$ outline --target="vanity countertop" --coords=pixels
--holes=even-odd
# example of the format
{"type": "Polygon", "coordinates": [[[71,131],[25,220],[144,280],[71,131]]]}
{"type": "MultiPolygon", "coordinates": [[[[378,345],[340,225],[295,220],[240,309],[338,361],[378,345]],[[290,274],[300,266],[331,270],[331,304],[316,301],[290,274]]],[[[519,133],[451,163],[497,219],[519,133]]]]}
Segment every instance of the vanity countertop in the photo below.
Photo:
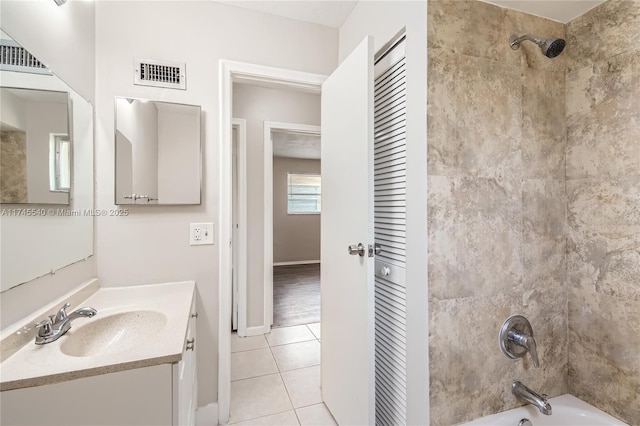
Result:
{"type": "MultiPolygon", "coordinates": [[[[185,347],[185,339],[191,314],[191,307],[195,292],[195,281],[179,282],[125,287],[100,288],[76,306],[71,306],[68,312],[86,306],[95,308],[99,313],[93,318],[79,318],[73,321],[71,329],[64,335],[54,342],[42,345],[35,345],[32,339],[0,364],[0,391],[51,384],[80,378],[180,361],[185,347]],[[92,321],[127,313],[133,313],[133,315],[119,317],[135,325],[136,313],[153,313],[162,319],[159,330],[151,335],[144,334],[133,339],[129,336],[126,344],[115,351],[100,351],[100,346],[88,356],[75,356],[64,354],[64,343],[88,334],[81,332],[83,327],[90,325],[92,321]]],[[[121,339],[120,335],[116,333],[110,339],[121,339]]],[[[43,318],[36,317],[34,322],[43,318]]],[[[1,341],[6,345],[6,338],[1,341]]]]}

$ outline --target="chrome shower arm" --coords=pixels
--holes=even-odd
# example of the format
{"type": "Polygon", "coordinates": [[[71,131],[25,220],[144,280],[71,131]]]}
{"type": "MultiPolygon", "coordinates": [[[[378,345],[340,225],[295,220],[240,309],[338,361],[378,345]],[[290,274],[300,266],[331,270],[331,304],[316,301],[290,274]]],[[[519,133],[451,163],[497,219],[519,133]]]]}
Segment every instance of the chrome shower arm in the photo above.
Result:
{"type": "Polygon", "coordinates": [[[511,48],[515,50],[519,48],[519,44],[523,41],[527,40],[535,43],[542,48],[545,40],[541,38],[531,34],[525,34],[517,38],[514,34],[510,37],[509,42],[511,48]]]}

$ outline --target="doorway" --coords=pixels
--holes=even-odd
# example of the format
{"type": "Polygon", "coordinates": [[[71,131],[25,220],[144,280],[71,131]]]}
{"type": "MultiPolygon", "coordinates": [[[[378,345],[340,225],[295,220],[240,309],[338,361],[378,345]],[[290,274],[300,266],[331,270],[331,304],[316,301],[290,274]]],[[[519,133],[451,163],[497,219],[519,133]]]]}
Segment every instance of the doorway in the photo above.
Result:
{"type": "MultiPolygon", "coordinates": [[[[330,170],[351,173],[351,175],[345,178],[343,173],[339,179],[334,179],[334,186],[338,183],[338,187],[344,183],[349,182],[352,188],[354,187],[353,182],[355,176],[361,179],[356,182],[355,188],[357,192],[351,191],[348,200],[344,200],[334,199],[334,207],[344,201],[350,201],[350,209],[352,203],[360,200],[362,191],[360,188],[368,187],[368,183],[363,183],[361,182],[363,175],[361,171],[363,163],[362,159],[368,157],[360,152],[356,153],[357,155],[348,150],[345,152],[344,148],[353,148],[349,145],[343,145],[339,143],[341,140],[345,140],[353,141],[357,139],[359,143],[364,140],[371,140],[368,138],[363,139],[360,134],[355,136],[350,136],[351,134],[344,136],[343,131],[345,127],[341,125],[336,127],[334,126],[331,131],[332,140],[338,141],[338,144],[333,147],[332,156],[333,159],[340,158],[342,162],[340,167],[334,167],[330,170]],[[355,160],[359,164],[352,164],[355,160]],[[353,166],[361,166],[359,168],[353,166]]],[[[366,313],[366,319],[364,314],[358,317],[359,320],[365,319],[368,322],[360,328],[367,329],[367,345],[359,345],[360,350],[365,346],[367,349],[367,354],[358,353],[358,356],[351,356],[349,360],[358,362],[357,368],[348,370],[347,373],[349,374],[335,375],[335,369],[330,378],[338,380],[333,380],[337,385],[342,387],[341,391],[334,393],[339,396],[345,393],[343,386],[349,382],[344,380],[352,375],[350,373],[357,370],[358,373],[363,372],[358,378],[359,379],[366,374],[369,385],[365,384],[365,390],[362,392],[350,392],[351,395],[360,395],[362,399],[366,398],[368,402],[373,400],[373,383],[371,380],[371,373],[373,370],[372,358],[369,356],[374,352],[369,349],[369,344],[373,340],[368,336],[372,336],[373,332],[372,328],[373,324],[370,320],[371,316],[370,313],[366,313]],[[368,362],[363,362],[364,360],[368,360],[368,362]]],[[[224,349],[228,342],[228,329],[224,323],[225,316],[222,314],[221,319],[220,344],[221,348],[220,359],[219,401],[220,405],[220,421],[223,422],[229,419],[227,415],[229,406],[228,401],[229,394],[227,393],[229,388],[224,385],[226,380],[228,384],[229,377],[228,368],[228,355],[224,349]]],[[[246,76],[253,76],[260,75],[261,80],[264,84],[265,79],[265,75],[255,68],[262,68],[244,64],[229,64],[228,70],[223,62],[221,69],[223,73],[222,83],[223,104],[221,108],[222,112],[221,116],[222,122],[226,122],[225,110],[228,110],[230,105],[231,85],[234,75],[241,74],[241,78],[249,78],[246,76]],[[246,65],[249,69],[245,72],[241,72],[236,69],[234,74],[233,68],[237,65],[244,66],[246,65]]],[[[344,222],[343,218],[348,217],[348,215],[342,214],[343,207],[341,210],[336,209],[336,212],[341,212],[334,225],[341,225],[339,226],[322,228],[333,229],[332,239],[331,242],[337,242],[337,245],[333,244],[332,249],[329,253],[335,253],[337,256],[344,255],[342,248],[347,246],[344,241],[344,236],[351,233],[351,229],[347,229],[342,222],[344,222]],[[339,240],[333,236],[341,237],[339,240]]],[[[358,52],[357,63],[353,62],[349,65],[353,65],[356,69],[354,74],[353,69],[348,69],[342,76],[367,75],[368,74],[370,79],[373,77],[372,72],[368,73],[359,67],[366,61],[371,61],[373,56],[371,43],[369,39],[358,47],[359,51],[358,52]]],[[[356,255],[360,257],[348,259],[355,259],[355,261],[350,261],[348,267],[355,264],[359,269],[363,264],[367,270],[367,274],[371,274],[373,264],[372,264],[371,260],[367,260],[367,247],[360,243],[355,245],[348,245],[348,255],[356,255]]],[[[326,337],[323,332],[322,341],[322,346],[323,350],[322,357],[323,362],[322,367],[323,398],[329,382],[325,377],[325,372],[330,370],[325,368],[325,358],[335,359],[343,361],[348,358],[341,354],[332,358],[325,356],[325,346],[327,349],[331,347],[344,352],[344,346],[341,345],[331,344],[329,337],[332,334],[328,333],[326,337]]],[[[368,115],[367,111],[362,111],[358,108],[353,108],[351,103],[348,109],[350,113],[356,110],[359,115],[357,115],[358,120],[347,120],[346,125],[351,125],[355,123],[356,130],[362,130],[372,137],[372,129],[368,129],[370,124],[372,126],[373,123],[367,124],[367,119],[363,119],[368,115]]],[[[360,99],[368,98],[368,111],[373,111],[373,96],[370,90],[361,87],[368,85],[371,87],[371,80],[360,85],[359,81],[357,80],[359,93],[357,98],[353,104],[357,104],[360,99]]],[[[351,312],[355,311],[353,306],[354,302],[360,302],[366,298],[352,297],[344,297],[344,286],[338,286],[337,295],[333,300],[340,301],[349,300],[350,304],[342,303],[345,309],[350,309],[351,312]]],[[[344,93],[342,89],[346,87],[351,88],[351,84],[343,84],[344,80],[340,80],[337,84],[333,79],[334,85],[330,88],[333,90],[332,94],[337,94],[339,98],[344,93]]],[[[353,340],[354,337],[353,333],[349,333],[349,330],[334,327],[332,336],[342,338],[343,336],[349,339],[353,340]]],[[[272,308],[263,310],[265,314],[264,323],[266,329],[273,321],[273,312],[272,308]]],[[[332,112],[335,119],[337,113],[339,119],[344,120],[343,118],[355,114],[345,114],[344,105],[341,105],[340,109],[332,112]]],[[[226,289],[224,284],[226,277],[221,277],[221,303],[224,303],[228,294],[225,293],[226,289]]],[[[369,418],[373,418],[373,414],[371,408],[363,407],[357,407],[362,409],[357,412],[358,416],[362,413],[369,418]]],[[[363,241],[367,242],[373,239],[368,234],[366,238],[357,236],[358,238],[348,237],[348,242],[352,242],[353,238],[354,242],[363,241]]],[[[224,127],[221,129],[223,142],[230,137],[228,130],[225,130],[224,127]]],[[[225,250],[225,245],[221,245],[221,262],[224,262],[225,250]]],[[[367,302],[373,293],[370,286],[366,287],[367,295],[367,302]]],[[[339,325],[344,324],[344,321],[335,320],[336,315],[334,315],[333,325],[339,325]]],[[[374,256],[373,245],[369,245],[369,258],[374,256]]],[[[272,76],[274,69],[265,69],[266,75],[272,76]]],[[[222,149],[223,153],[222,160],[225,160],[226,151],[227,147],[223,145],[222,149]]],[[[221,182],[223,187],[225,183],[225,172],[223,169],[222,174],[223,176],[221,182]]],[[[276,79],[270,82],[274,84],[282,83],[283,80],[276,79]]],[[[221,190],[222,199],[221,204],[224,205],[224,187],[221,190]]],[[[359,389],[362,389],[362,384],[366,380],[358,380],[359,389]]],[[[362,314],[363,312],[362,306],[358,306],[357,313],[362,314]]],[[[341,279],[335,279],[336,283],[344,281],[344,277],[341,279]]],[[[221,310],[224,315],[225,306],[221,304],[221,310]]],[[[315,84],[315,89],[319,90],[320,83],[315,84]]],[[[222,219],[225,219],[224,208],[221,214],[222,219]]],[[[395,200],[385,200],[385,204],[387,202],[395,203],[395,200]]],[[[337,268],[341,273],[347,268],[337,268]]],[[[272,194],[265,194],[266,197],[272,198],[272,194]]],[[[267,250],[272,250],[273,246],[264,248],[267,250]]],[[[272,300],[271,297],[265,297],[264,300],[272,300]]],[[[368,69],[372,71],[372,65],[368,65],[368,69]]],[[[338,407],[341,403],[335,403],[334,407],[338,407]]],[[[265,279],[268,276],[274,277],[270,274],[265,274],[265,279]]],[[[294,73],[286,72],[284,73],[296,74],[300,77],[299,73],[294,73]]],[[[221,274],[226,273],[221,267],[221,274]]],[[[267,170],[273,170],[270,168],[265,168],[265,174],[267,170]]],[[[299,87],[299,84],[293,84],[294,87],[299,87]]],[[[265,158],[271,158],[273,157],[265,155],[265,158]]],[[[222,164],[221,167],[224,169],[226,165],[222,164]]],[[[282,70],[275,70],[276,72],[282,72],[282,70]]],[[[220,223],[223,225],[225,224],[224,220],[220,223]]],[[[371,149],[367,149],[371,154],[372,153],[371,149]]],[[[346,401],[343,397],[340,401],[346,401]]],[[[370,403],[367,407],[373,407],[370,403]]],[[[323,235],[323,246],[325,240],[323,235]]],[[[362,203],[366,206],[369,203],[362,203]]],[[[268,265],[270,262],[263,262],[268,265]]],[[[270,181],[270,179],[265,179],[265,181],[270,181]]],[[[271,342],[268,342],[270,346],[271,349],[271,342]]],[[[267,209],[265,210],[268,212],[271,210],[267,209]]],[[[301,80],[305,80],[303,76],[301,80]]],[[[310,86],[314,86],[312,82],[310,86]]],[[[323,121],[325,115],[323,113],[323,121]]],[[[366,169],[364,174],[366,177],[366,169]]],[[[381,194],[386,196],[389,194],[381,194]]],[[[381,203],[380,206],[385,207],[381,203]]],[[[224,230],[224,226],[220,228],[224,230]]],[[[385,271],[383,267],[381,271],[385,271]]],[[[323,315],[323,321],[325,316],[327,315],[323,315]]],[[[330,405],[328,401],[326,405],[330,405]]],[[[350,211],[355,211],[352,208],[350,211]]],[[[367,230],[367,233],[371,232],[367,230]]]]}
{"type": "MultiPolygon", "coordinates": [[[[231,337],[232,315],[233,248],[232,244],[233,238],[233,184],[232,113],[233,83],[259,82],[259,86],[284,89],[294,89],[319,94],[324,77],[319,75],[227,61],[221,61],[221,94],[220,117],[221,123],[230,123],[220,126],[221,151],[220,160],[220,206],[221,204],[219,219],[220,239],[219,254],[220,309],[219,336],[220,349],[219,353],[218,402],[219,423],[227,423],[229,419],[229,409],[231,405],[231,355],[232,341],[231,337]]],[[[272,309],[265,307],[262,320],[262,327],[256,327],[251,331],[261,334],[268,332],[272,318],[272,309]]],[[[260,341],[260,350],[266,354],[277,349],[270,349],[279,342],[268,342],[268,346],[264,348],[264,342],[260,341]]],[[[259,381],[280,380],[272,373],[260,377],[259,381]]],[[[311,340],[306,346],[318,346],[320,342],[311,340]]],[[[272,173],[271,168],[265,168],[265,173],[272,173]]],[[[238,323],[242,322],[242,312],[238,312],[240,316],[238,323]]],[[[264,245],[260,243],[259,250],[262,251],[264,245]]],[[[272,158],[272,152],[264,158],[272,158]]],[[[258,339],[264,339],[264,336],[254,336],[258,339]]],[[[243,384],[236,381],[239,386],[243,384]]],[[[272,300],[271,297],[264,300],[272,300]]]]}
{"type": "Polygon", "coordinates": [[[321,213],[320,134],[319,126],[272,122],[264,122],[265,161],[265,212],[272,213],[265,216],[265,238],[264,242],[265,264],[265,295],[270,323],[274,327],[310,324],[319,331],[320,313],[320,217],[321,213]]]}

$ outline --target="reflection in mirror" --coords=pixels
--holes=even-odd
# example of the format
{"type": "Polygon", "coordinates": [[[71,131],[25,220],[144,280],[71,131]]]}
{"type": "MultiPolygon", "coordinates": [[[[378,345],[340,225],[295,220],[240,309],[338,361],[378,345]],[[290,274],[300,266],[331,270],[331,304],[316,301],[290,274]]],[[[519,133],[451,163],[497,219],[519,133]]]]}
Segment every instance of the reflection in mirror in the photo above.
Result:
{"type": "Polygon", "coordinates": [[[1,64],[0,68],[1,94],[1,111],[2,133],[24,131],[22,136],[11,136],[20,140],[10,142],[25,148],[5,150],[3,134],[0,174],[3,200],[0,217],[0,264],[0,292],[56,271],[93,255],[93,108],[90,104],[4,33],[0,31],[1,64]],[[5,180],[19,180],[23,187],[26,178],[27,188],[11,196],[26,198],[30,205],[5,203],[5,180]],[[30,181],[39,175],[37,189],[32,189],[30,181]],[[32,149],[32,139],[43,145],[32,149]],[[64,201],[52,201],[51,196],[63,197],[64,201]],[[23,170],[13,175],[8,172],[17,168],[23,170]],[[41,129],[32,135],[33,127],[41,129]],[[10,103],[18,108],[9,108],[10,103]]]}
{"type": "Polygon", "coordinates": [[[201,186],[201,160],[200,106],[117,97],[115,102],[116,106],[115,135],[115,204],[158,205],[200,204],[201,186]]]}
{"type": "Polygon", "coordinates": [[[71,184],[71,143],[69,135],[68,115],[68,93],[56,91],[1,87],[0,92],[1,105],[0,110],[0,203],[54,204],[69,204],[70,200],[69,196],[71,184]]]}

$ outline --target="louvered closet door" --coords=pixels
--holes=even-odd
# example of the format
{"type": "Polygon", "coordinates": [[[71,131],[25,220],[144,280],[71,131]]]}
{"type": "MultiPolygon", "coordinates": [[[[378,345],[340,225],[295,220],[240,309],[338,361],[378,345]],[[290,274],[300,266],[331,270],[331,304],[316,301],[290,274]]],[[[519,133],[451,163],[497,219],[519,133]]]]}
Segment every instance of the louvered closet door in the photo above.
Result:
{"type": "Polygon", "coordinates": [[[375,382],[376,425],[406,425],[406,189],[406,109],[405,42],[403,36],[398,43],[376,62],[374,96],[374,191],[375,243],[380,245],[382,249],[375,262],[375,382]]]}

